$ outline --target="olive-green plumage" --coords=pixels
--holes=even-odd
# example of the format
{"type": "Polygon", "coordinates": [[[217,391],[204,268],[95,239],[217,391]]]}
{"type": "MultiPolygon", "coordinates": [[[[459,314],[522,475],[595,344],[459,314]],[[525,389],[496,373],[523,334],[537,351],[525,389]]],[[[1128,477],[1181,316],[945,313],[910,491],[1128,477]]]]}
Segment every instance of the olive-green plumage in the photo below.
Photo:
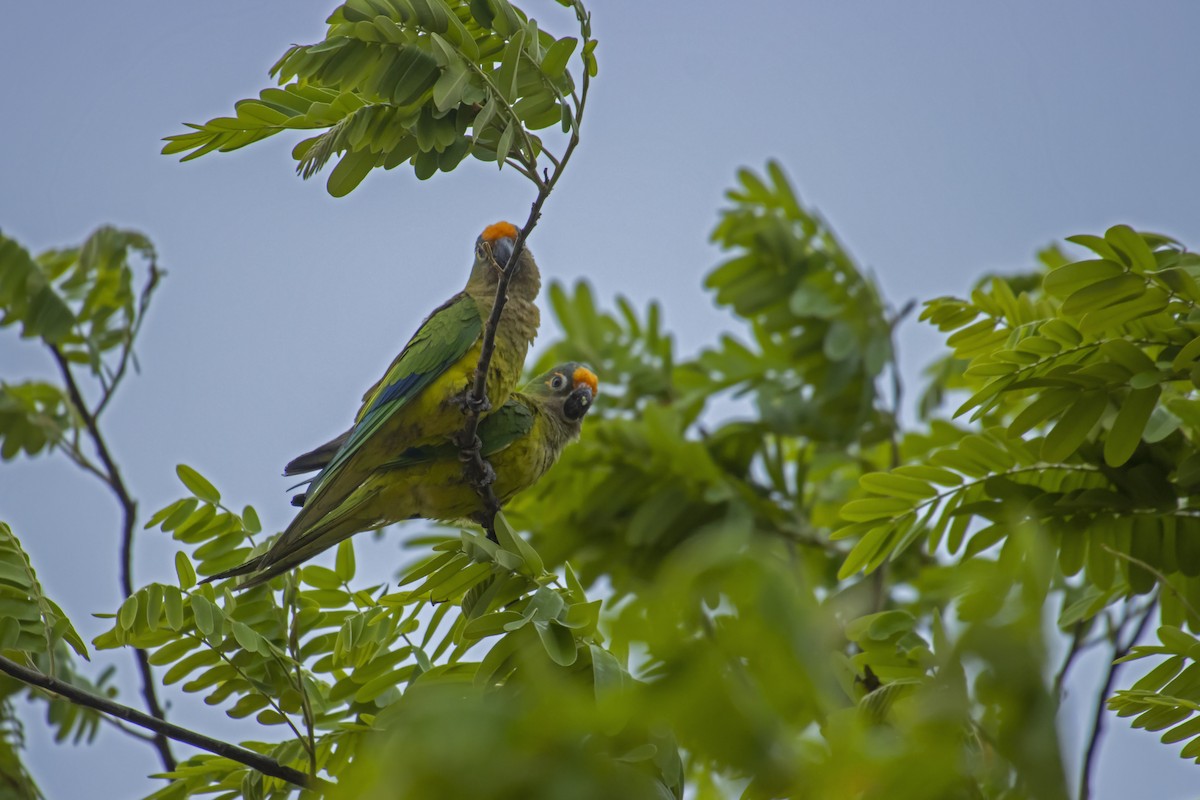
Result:
{"type": "MultiPolygon", "coordinates": [[[[313,481],[304,506],[277,543],[283,545],[306,536],[312,527],[337,508],[381,465],[410,448],[443,443],[464,427],[462,408],[479,358],[483,331],[494,305],[497,284],[513,250],[518,229],[507,222],[486,227],[476,243],[474,264],[465,289],[429,315],[383,376],[366,394],[352,430],[315,452],[323,452],[322,471],[313,481]]],[[[502,407],[515,387],[529,346],[536,334],[540,315],[534,302],[540,287],[540,272],[528,249],[523,249],[507,292],[487,376],[487,391],[493,410],[502,407]]],[[[289,472],[307,468],[308,453],[289,466],[289,472]]]]}
{"type": "MultiPolygon", "coordinates": [[[[246,588],[271,579],[358,532],[413,518],[452,520],[475,517],[483,511],[482,503],[472,486],[465,481],[458,448],[452,444],[437,444],[405,449],[378,466],[341,504],[305,527],[301,535],[290,539],[282,537],[264,554],[211,579],[250,574],[240,588],[246,588]]],[[[494,491],[501,504],[531,486],[555,464],[563,448],[579,435],[583,417],[591,405],[597,386],[595,375],[583,365],[571,363],[558,366],[511,395],[507,404],[485,418],[478,429],[484,453],[496,472],[494,491]]],[[[308,455],[319,462],[320,449],[308,455]]]]}

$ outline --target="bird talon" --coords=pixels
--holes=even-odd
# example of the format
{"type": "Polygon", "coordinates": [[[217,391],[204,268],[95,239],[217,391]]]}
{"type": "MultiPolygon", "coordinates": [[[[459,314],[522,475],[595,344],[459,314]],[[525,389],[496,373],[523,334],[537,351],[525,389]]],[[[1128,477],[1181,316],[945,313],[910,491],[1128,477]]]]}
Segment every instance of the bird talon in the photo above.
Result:
{"type": "Polygon", "coordinates": [[[469,391],[457,398],[457,404],[463,413],[473,413],[477,415],[482,415],[491,411],[492,407],[486,395],[477,399],[469,391]]]}
{"type": "Polygon", "coordinates": [[[458,440],[460,448],[459,458],[461,462],[467,463],[475,460],[477,454],[482,453],[482,441],[477,434],[470,443],[463,444],[461,437],[458,440]]]}
{"type": "Polygon", "coordinates": [[[485,396],[477,399],[469,397],[467,402],[469,410],[481,415],[491,411],[492,406],[488,398],[485,396]]]}

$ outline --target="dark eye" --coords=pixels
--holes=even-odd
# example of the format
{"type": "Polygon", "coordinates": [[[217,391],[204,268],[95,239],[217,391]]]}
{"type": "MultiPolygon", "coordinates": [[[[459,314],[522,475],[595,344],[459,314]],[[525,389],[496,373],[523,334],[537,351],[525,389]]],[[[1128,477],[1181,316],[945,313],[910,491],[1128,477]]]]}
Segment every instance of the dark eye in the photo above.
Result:
{"type": "Polygon", "coordinates": [[[557,374],[550,380],[550,385],[553,390],[560,390],[564,388],[566,384],[566,378],[561,374],[557,374]]]}

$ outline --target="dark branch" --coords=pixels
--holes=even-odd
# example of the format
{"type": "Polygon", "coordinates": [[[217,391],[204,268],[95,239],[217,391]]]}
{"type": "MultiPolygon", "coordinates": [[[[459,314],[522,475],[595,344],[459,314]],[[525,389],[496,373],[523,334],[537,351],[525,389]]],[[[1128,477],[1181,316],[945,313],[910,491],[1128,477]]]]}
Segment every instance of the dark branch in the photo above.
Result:
{"type": "Polygon", "coordinates": [[[589,86],[589,76],[585,66],[575,117],[576,123],[561,160],[553,160],[555,171],[543,180],[536,180],[536,170],[531,178],[539,188],[538,195],[532,205],[528,219],[519,232],[510,256],[498,283],[494,305],[485,326],[480,356],[464,406],[467,419],[457,441],[464,464],[464,475],[483,502],[484,511],[480,522],[491,540],[496,541],[494,521],[500,505],[491,487],[494,472],[481,453],[482,444],[477,434],[482,409],[488,408],[486,385],[488,369],[493,355],[496,331],[507,299],[507,288],[519,265],[519,259],[528,238],[540,219],[542,207],[562,174],[579,142],[579,123],[582,119],[589,86]]]}
{"type": "Polygon", "coordinates": [[[1078,657],[1091,646],[1099,642],[1094,641],[1090,643],[1085,639],[1086,633],[1086,625],[1081,621],[1074,626],[1068,651],[1055,677],[1053,688],[1054,696],[1057,702],[1061,702],[1063,698],[1063,689],[1068,672],[1078,657]]]}
{"type": "Polygon", "coordinates": [[[136,315],[120,357],[117,369],[92,414],[94,418],[98,419],[112,398],[125,375],[131,359],[137,369],[136,359],[133,355],[134,345],[142,325],[154,291],[158,284],[162,274],[152,258],[149,264],[149,272],[146,283],[140,295],[136,315]]]}
{"type": "Polygon", "coordinates": [[[1111,692],[1120,665],[1118,661],[1126,655],[1142,636],[1157,609],[1157,599],[1149,603],[1141,612],[1132,612],[1113,634],[1113,653],[1102,689],[1099,694],[1093,717],[1090,734],[1080,772],[1079,800],[1087,800],[1090,796],[1090,782],[1093,765],[1105,721],[1106,701],[1111,692]],[[1138,613],[1142,614],[1129,638],[1124,642],[1120,642],[1120,633],[1126,621],[1135,617],[1138,613]]]}
{"type": "MultiPolygon", "coordinates": [[[[106,482],[116,497],[122,509],[122,532],[119,557],[121,586],[124,598],[134,593],[132,581],[132,543],[136,521],[137,507],[124,482],[118,467],[109,450],[94,415],[90,412],[67,360],[55,345],[49,347],[61,373],[71,400],[85,427],[104,468],[106,482]]],[[[134,647],[135,658],[141,677],[142,693],[147,708],[153,717],[165,722],[165,715],[155,692],[155,682],[146,651],[134,647]]],[[[155,736],[155,745],[165,769],[172,772],[176,767],[176,761],[171,751],[167,737],[160,733],[155,736]]],[[[153,281],[157,279],[152,277],[149,289],[153,289],[153,281]]]]}
{"type": "Polygon", "coordinates": [[[77,705],[88,707],[155,732],[157,736],[169,738],[248,766],[266,775],[278,778],[301,787],[316,787],[326,782],[312,779],[298,770],[282,765],[268,757],[244,748],[200,734],[91,693],[0,656],[0,671],[29,685],[35,686],[62,697],[77,705]]]}

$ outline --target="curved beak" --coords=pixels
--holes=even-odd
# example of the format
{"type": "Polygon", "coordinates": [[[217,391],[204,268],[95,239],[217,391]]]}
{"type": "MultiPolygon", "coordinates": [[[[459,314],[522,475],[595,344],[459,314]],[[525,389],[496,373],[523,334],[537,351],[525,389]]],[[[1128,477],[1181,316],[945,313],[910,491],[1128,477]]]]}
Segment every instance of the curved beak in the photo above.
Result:
{"type": "Polygon", "coordinates": [[[571,421],[581,420],[587,413],[592,405],[594,397],[591,387],[587,384],[580,384],[572,391],[564,402],[564,415],[571,421]]]}
{"type": "Polygon", "coordinates": [[[513,253],[514,245],[514,240],[506,237],[498,239],[491,244],[492,255],[498,267],[503,271],[507,265],[513,253]]]}

